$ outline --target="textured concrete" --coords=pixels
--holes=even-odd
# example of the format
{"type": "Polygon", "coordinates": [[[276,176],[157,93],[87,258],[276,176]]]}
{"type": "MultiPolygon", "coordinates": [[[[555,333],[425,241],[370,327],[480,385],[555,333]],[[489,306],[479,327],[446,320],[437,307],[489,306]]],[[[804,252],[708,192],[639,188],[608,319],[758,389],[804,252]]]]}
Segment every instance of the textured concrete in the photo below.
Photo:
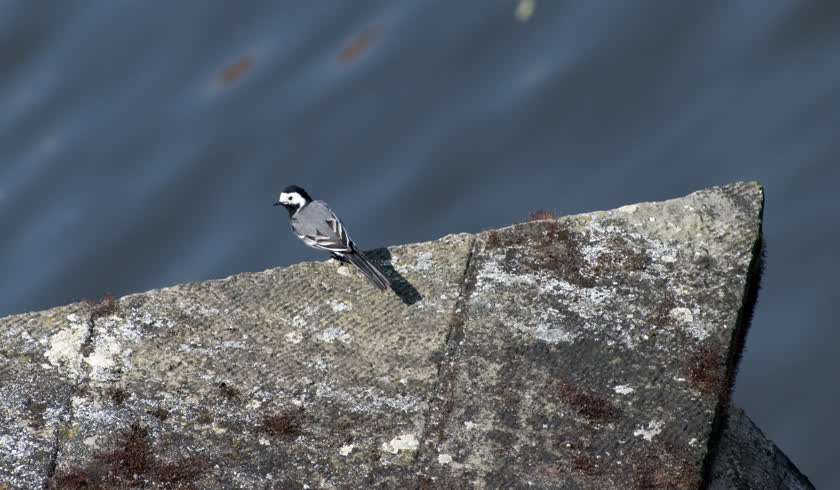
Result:
{"type": "Polygon", "coordinates": [[[394,280],[394,291],[379,293],[355,271],[332,261],[276,269],[0,319],[2,393],[0,431],[0,484],[10,488],[137,487],[336,488],[393,487],[696,487],[709,483],[735,365],[756,291],[763,193],[755,182],[703,190],[681,199],[523,224],[475,235],[453,235],[431,242],[371,252],[394,280]]]}
{"type": "Polygon", "coordinates": [[[90,315],[82,305],[75,304],[45,311],[7,317],[0,321],[0,334],[2,338],[0,357],[0,488],[41,488],[47,476],[54,471],[59,438],[72,436],[70,425],[72,415],[71,400],[76,384],[84,381],[81,372],[81,348],[90,331],[86,320],[90,315]],[[56,365],[66,366],[66,371],[58,372],[56,365]]]}
{"type": "Polygon", "coordinates": [[[424,448],[430,474],[439,479],[474,480],[507,487],[527,483],[542,486],[624,487],[628,486],[693,487],[700,485],[720,408],[726,400],[734,367],[733,349],[745,326],[738,320],[745,298],[749,268],[756,265],[763,199],[759,185],[742,184],[698,192],[679,200],[631,205],[615,210],[515,226],[481,234],[472,257],[464,299],[466,313],[452,331],[441,383],[448,398],[436,404],[424,448]],[[431,464],[443,454],[454,462],[444,467],[431,464]]]}

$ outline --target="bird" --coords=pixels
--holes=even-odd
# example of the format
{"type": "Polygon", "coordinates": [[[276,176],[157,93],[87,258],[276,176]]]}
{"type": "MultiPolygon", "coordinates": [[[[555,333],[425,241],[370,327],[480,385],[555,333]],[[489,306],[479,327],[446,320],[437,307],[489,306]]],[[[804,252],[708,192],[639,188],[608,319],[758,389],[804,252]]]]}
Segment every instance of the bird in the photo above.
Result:
{"type": "Polygon", "coordinates": [[[290,185],[283,190],[274,206],[282,206],[288,211],[292,230],[305,244],[313,248],[326,251],[339,261],[352,263],[379,289],[384,291],[391,285],[390,281],[366,256],[356,245],[350,237],[341,221],[325,202],[318,200],[313,200],[304,189],[296,185],[290,185]]]}

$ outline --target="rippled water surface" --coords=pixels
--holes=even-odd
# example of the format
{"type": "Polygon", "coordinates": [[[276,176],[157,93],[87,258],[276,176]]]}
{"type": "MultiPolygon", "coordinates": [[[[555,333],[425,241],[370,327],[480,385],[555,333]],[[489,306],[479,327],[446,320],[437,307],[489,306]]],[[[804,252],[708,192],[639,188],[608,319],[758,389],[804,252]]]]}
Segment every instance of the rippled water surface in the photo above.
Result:
{"type": "Polygon", "coordinates": [[[298,243],[288,231],[286,214],[269,206],[281,187],[296,182],[337,208],[356,239],[365,248],[429,240],[454,232],[473,232],[517,222],[539,207],[568,214],[681,196],[704,187],[754,179],[765,185],[767,258],[763,286],[738,377],[735,400],[819,488],[840,487],[835,461],[837,422],[838,269],[840,157],[840,8],[829,2],[668,2],[530,1],[300,2],[295,7],[270,1],[42,2],[11,0],[0,3],[0,315],[45,308],[112,291],[115,295],[325,258],[298,243]]]}

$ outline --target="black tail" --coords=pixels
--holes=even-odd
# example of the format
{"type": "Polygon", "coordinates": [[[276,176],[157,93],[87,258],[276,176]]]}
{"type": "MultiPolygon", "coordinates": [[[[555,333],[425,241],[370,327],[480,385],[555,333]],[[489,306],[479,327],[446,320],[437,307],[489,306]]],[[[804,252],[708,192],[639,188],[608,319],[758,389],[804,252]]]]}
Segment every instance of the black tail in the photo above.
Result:
{"type": "Polygon", "coordinates": [[[389,279],[374,265],[370,261],[361,251],[356,250],[352,253],[344,254],[343,258],[350,262],[362,271],[375,286],[381,290],[386,290],[390,285],[389,279]]]}

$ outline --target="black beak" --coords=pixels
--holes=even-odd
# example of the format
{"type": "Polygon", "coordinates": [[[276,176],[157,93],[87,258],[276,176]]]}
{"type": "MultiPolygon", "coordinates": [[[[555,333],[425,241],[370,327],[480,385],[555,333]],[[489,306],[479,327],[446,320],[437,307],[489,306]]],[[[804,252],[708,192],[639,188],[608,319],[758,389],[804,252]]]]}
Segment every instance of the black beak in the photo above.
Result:
{"type": "Polygon", "coordinates": [[[277,201],[279,202],[274,202],[273,205],[274,206],[282,205],[284,203],[277,201]]]}

